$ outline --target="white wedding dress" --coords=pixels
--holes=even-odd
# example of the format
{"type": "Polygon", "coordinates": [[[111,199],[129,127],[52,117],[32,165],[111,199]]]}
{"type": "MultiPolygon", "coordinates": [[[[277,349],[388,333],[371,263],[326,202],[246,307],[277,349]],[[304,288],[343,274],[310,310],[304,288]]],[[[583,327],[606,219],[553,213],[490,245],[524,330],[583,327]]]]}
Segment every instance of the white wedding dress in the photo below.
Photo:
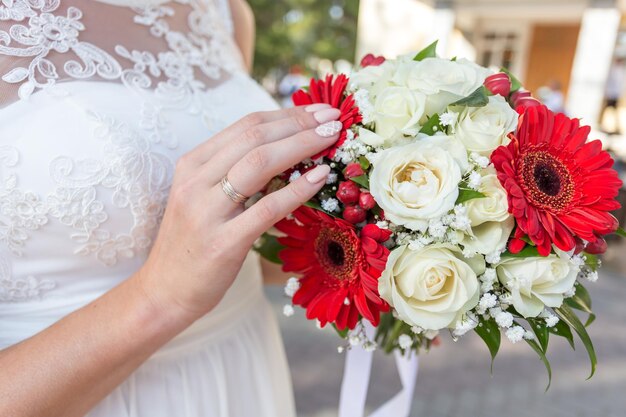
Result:
{"type": "MultiPolygon", "coordinates": [[[[110,289],[136,271],[145,260],[159,226],[177,158],[249,112],[276,108],[276,104],[246,73],[234,42],[227,0],[0,0],[0,348],[8,347],[35,334],[110,289]]],[[[258,260],[249,254],[237,280],[217,308],[163,347],[89,413],[88,417],[289,417],[295,415],[290,379],[278,327],[263,293],[258,260]]]]}

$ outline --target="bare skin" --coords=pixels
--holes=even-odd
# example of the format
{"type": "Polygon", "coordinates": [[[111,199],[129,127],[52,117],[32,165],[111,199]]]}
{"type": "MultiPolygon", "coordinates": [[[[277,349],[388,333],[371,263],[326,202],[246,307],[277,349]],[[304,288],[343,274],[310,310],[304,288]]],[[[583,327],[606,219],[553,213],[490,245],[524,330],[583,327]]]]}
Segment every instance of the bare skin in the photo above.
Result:
{"type": "MultiPolygon", "coordinates": [[[[339,118],[339,111],[318,105],[312,109],[299,108],[252,114],[237,122],[182,157],[177,164],[170,196],[158,236],[146,262],[135,274],[99,298],[30,338],[0,352],[0,415],[27,417],[79,417],[85,414],[122,382],[154,352],[216,306],[234,280],[249,249],[258,236],[317,192],[324,184],[329,168],[324,165],[308,173],[281,190],[269,195],[247,210],[229,200],[218,183],[225,174],[237,191],[251,196],[276,174],[329,146],[337,140],[337,135],[325,139],[314,132],[320,119],[329,120],[339,118]]],[[[242,0],[231,0],[234,16],[239,27],[246,6],[242,0]]],[[[253,31],[242,37],[236,38],[241,42],[253,38],[253,31]]]]}

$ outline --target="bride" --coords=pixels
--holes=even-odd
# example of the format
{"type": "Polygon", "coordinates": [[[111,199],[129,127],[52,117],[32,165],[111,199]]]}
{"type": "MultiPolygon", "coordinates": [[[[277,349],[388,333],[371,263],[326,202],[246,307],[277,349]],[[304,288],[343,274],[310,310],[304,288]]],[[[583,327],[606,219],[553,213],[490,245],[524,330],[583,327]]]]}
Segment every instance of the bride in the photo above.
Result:
{"type": "Polygon", "coordinates": [[[262,232],[316,193],[324,183],[330,167],[322,165],[244,211],[242,203],[277,173],[331,145],[337,138],[339,111],[323,104],[281,111],[247,74],[254,39],[252,17],[242,0],[1,0],[0,9],[0,259],[0,416],[180,417],[289,417],[295,414],[288,370],[276,323],[262,292],[260,266],[248,249],[262,232]]]}

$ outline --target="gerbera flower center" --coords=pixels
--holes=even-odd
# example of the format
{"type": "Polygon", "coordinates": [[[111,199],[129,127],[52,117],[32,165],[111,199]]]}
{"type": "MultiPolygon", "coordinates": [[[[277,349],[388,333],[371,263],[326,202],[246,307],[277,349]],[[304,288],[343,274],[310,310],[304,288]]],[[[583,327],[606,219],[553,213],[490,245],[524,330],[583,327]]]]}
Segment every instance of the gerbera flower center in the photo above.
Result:
{"type": "Polygon", "coordinates": [[[357,250],[358,243],[343,231],[338,229],[328,228],[324,228],[320,232],[315,242],[315,248],[318,260],[325,272],[330,276],[340,280],[351,279],[354,273],[355,267],[357,260],[357,250]]]}
{"type": "Polygon", "coordinates": [[[546,151],[529,152],[522,157],[521,168],[522,179],[521,184],[525,189],[531,203],[538,207],[558,212],[567,207],[571,201],[574,193],[574,184],[570,173],[566,165],[556,157],[546,151]]]}

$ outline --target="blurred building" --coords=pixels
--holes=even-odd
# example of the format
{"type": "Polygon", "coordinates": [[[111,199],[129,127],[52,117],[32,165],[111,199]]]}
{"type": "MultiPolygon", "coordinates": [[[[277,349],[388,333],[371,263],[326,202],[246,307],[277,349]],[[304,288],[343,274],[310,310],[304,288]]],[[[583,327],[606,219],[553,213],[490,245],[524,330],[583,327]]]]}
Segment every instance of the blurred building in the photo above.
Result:
{"type": "Polygon", "coordinates": [[[616,56],[626,56],[626,0],[361,0],[357,49],[357,59],[369,52],[391,57],[419,49],[439,38],[439,55],[465,57],[495,69],[503,66],[511,69],[529,90],[536,92],[540,87],[556,82],[562,86],[567,111],[582,118],[586,124],[596,125],[603,107],[605,87],[611,65],[616,56]]]}

